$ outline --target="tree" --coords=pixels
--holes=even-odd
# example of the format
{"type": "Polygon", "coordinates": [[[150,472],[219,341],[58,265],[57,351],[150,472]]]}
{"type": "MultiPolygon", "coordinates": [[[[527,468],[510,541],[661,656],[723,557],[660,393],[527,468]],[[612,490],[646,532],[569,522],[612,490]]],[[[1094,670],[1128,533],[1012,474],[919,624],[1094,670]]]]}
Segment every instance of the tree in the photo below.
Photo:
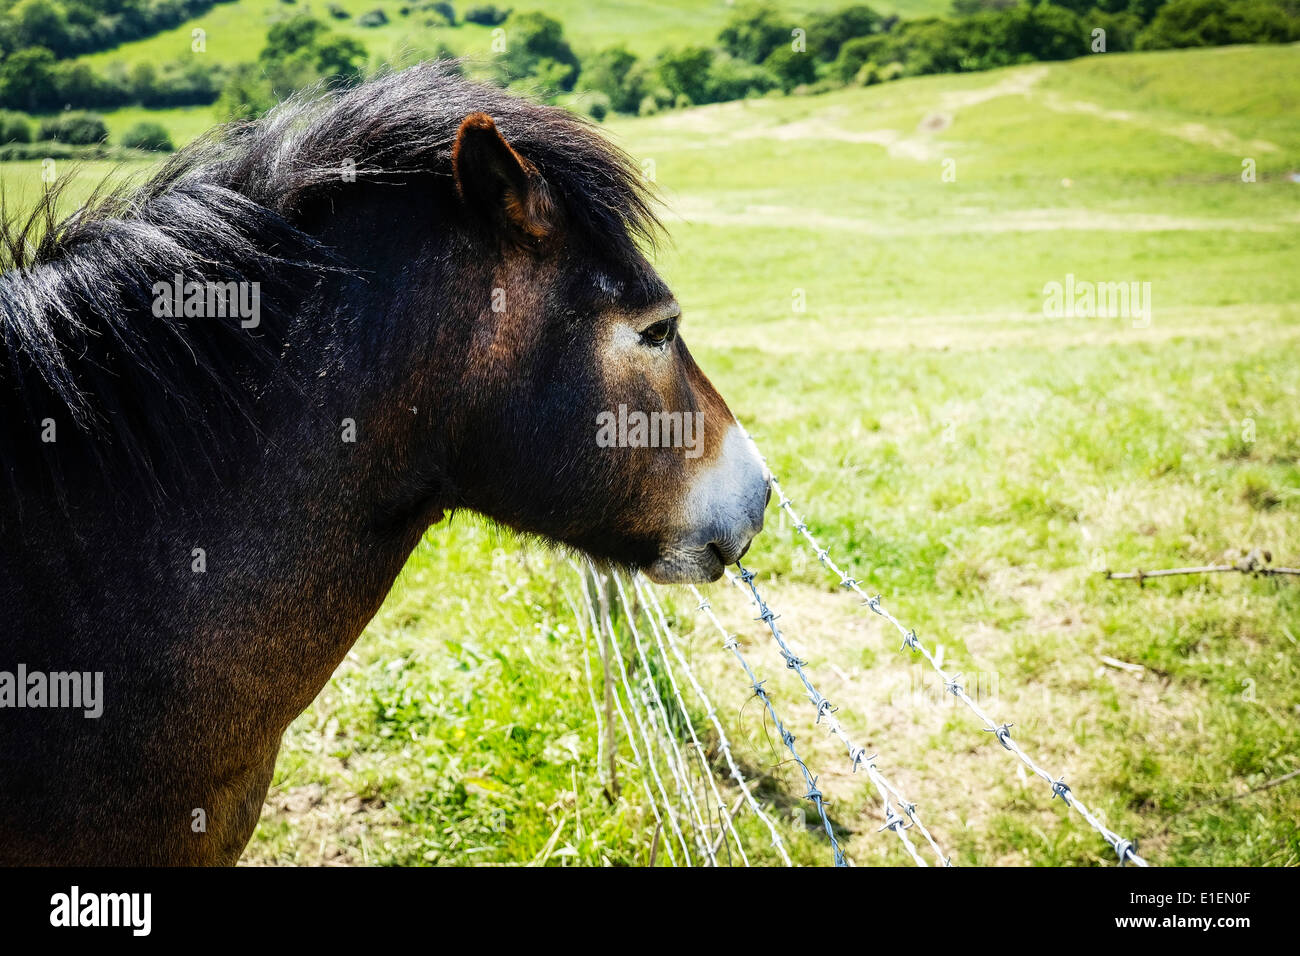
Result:
{"type": "Polygon", "coordinates": [[[540,83],[545,87],[571,91],[574,87],[581,68],[579,60],[564,37],[562,23],[540,12],[528,12],[515,17],[509,30],[507,48],[502,64],[507,81],[530,80],[540,83]]]}
{"type": "Polygon", "coordinates": [[[869,7],[860,4],[814,15],[809,21],[808,30],[809,51],[820,60],[829,61],[835,60],[843,43],[852,39],[867,36],[880,31],[883,23],[881,16],[869,7]]]}
{"type": "Polygon", "coordinates": [[[813,55],[807,52],[797,52],[788,44],[777,48],[764,62],[763,66],[773,75],[784,91],[788,93],[797,86],[814,83],[817,78],[816,67],[813,55]]]}
{"type": "Polygon", "coordinates": [[[664,85],[675,97],[683,97],[692,103],[709,102],[709,70],[713,57],[713,52],[704,47],[690,46],[678,49],[662,51],[658,58],[658,71],[664,85]]]}
{"type": "Polygon", "coordinates": [[[490,4],[469,8],[464,15],[464,21],[487,26],[497,26],[505,22],[511,13],[512,9],[502,9],[490,4]]]}
{"type": "Polygon", "coordinates": [[[845,84],[853,82],[859,71],[868,63],[895,58],[890,38],[882,35],[850,39],[841,45],[837,58],[832,68],[832,74],[845,84]]]}
{"type": "MultiPolygon", "coordinates": [[[[765,65],[752,64],[719,51],[712,59],[708,69],[704,98],[698,102],[722,102],[760,95],[779,86],[779,81],[765,65]]],[[[806,54],[799,54],[810,62],[811,58],[806,54]]]]}
{"type": "Polygon", "coordinates": [[[298,51],[313,48],[323,34],[330,31],[327,25],[306,13],[301,13],[273,24],[268,31],[266,45],[260,53],[259,58],[263,63],[284,59],[298,51]]]}
{"type": "Polygon", "coordinates": [[[723,49],[734,57],[756,64],[761,63],[778,47],[790,41],[792,26],[771,6],[751,4],[736,10],[729,19],[718,36],[718,40],[723,49]]]}
{"type": "Polygon", "coordinates": [[[1137,49],[1179,48],[1257,42],[1285,43],[1300,40],[1300,15],[1294,6],[1278,0],[1174,0],[1160,9],[1150,24],[1138,37],[1137,49]]]}
{"type": "Polygon", "coordinates": [[[637,57],[622,46],[603,49],[587,59],[582,71],[582,85],[587,89],[604,93],[609,99],[610,107],[618,112],[635,113],[646,93],[643,71],[637,70],[637,57]]]}
{"type": "Polygon", "coordinates": [[[275,98],[283,98],[324,78],[334,85],[351,86],[361,78],[368,55],[365,46],[356,38],[336,34],[323,22],[307,14],[300,14],[274,24],[268,32],[267,44],[258,56],[266,81],[260,81],[247,73],[239,78],[239,87],[223,108],[231,118],[246,112],[256,116],[268,108],[259,90],[267,85],[275,98]]]}
{"type": "Polygon", "coordinates": [[[253,119],[265,114],[275,105],[276,100],[269,81],[256,64],[241,64],[236,67],[226,83],[216,104],[216,112],[220,120],[228,122],[253,119]]]}
{"type": "Polygon", "coordinates": [[[315,50],[315,67],[322,76],[334,78],[343,85],[350,85],[360,81],[368,55],[366,49],[362,43],[354,38],[341,35],[331,35],[320,41],[315,50]]]}
{"type": "Polygon", "coordinates": [[[17,26],[17,41],[21,47],[41,46],[50,49],[57,57],[70,54],[69,29],[66,13],[62,5],[48,0],[22,0],[9,11],[17,26]]]}
{"type": "Polygon", "coordinates": [[[132,97],[137,103],[148,104],[155,98],[157,91],[157,72],[152,63],[140,61],[132,65],[128,74],[128,82],[132,97]]]}
{"type": "Polygon", "coordinates": [[[0,66],[0,105],[29,112],[53,108],[57,105],[57,95],[54,82],[55,55],[48,48],[33,46],[18,51],[10,55],[0,66]]]}
{"type": "Polygon", "coordinates": [[[98,75],[84,62],[74,61],[63,61],[56,64],[52,72],[56,98],[62,103],[80,106],[110,107],[124,104],[130,97],[130,90],[126,84],[117,85],[98,75]]]}
{"type": "Polygon", "coordinates": [[[1001,44],[1006,51],[1038,60],[1059,60],[1072,58],[1088,52],[1088,31],[1075,13],[1050,3],[1044,3],[1034,7],[1019,7],[999,16],[999,22],[1005,31],[1005,39],[1001,44]]]}
{"type": "MultiPolygon", "coordinates": [[[[952,0],[952,11],[954,15],[961,17],[973,15],[991,10],[1005,10],[1020,4],[1021,0],[952,0]]],[[[1122,3],[1128,0],[1121,0],[1122,3]]]]}

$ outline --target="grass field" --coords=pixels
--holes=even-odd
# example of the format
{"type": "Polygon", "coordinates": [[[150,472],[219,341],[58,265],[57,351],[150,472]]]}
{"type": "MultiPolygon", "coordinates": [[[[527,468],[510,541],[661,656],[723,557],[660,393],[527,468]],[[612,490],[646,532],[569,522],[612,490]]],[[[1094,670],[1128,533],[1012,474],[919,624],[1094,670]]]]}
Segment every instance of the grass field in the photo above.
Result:
{"type": "MultiPolygon", "coordinates": [[[[731,103],[610,124],[609,131],[652,168],[668,203],[672,241],[659,258],[686,311],[684,333],[699,361],[758,440],[817,535],[863,584],[988,696],[981,703],[1149,859],[1163,865],[1300,864],[1300,780],[1257,789],[1300,766],[1300,583],[1228,576],[1108,583],[1096,572],[1217,562],[1251,546],[1270,548],[1278,564],[1300,565],[1300,182],[1299,49],[1258,47],[1094,58],[960,76],[929,77],[817,96],[731,103]],[[1067,279],[1150,283],[1150,320],[1045,316],[1044,286],[1067,279]],[[1242,182],[1243,160],[1253,160],[1257,182],[1242,182]]],[[[654,828],[630,764],[618,799],[608,800],[596,776],[596,737],[567,563],[463,516],[430,532],[383,609],[319,699],[292,726],[247,863],[647,863],[654,828]]],[[[746,560],[842,721],[912,799],[936,837],[960,864],[1094,864],[1114,854],[940,692],[882,623],[845,596],[775,514],[746,560]]],[[[871,787],[824,735],[751,611],[723,586],[710,588],[716,607],[741,637],[829,799],[849,857],[858,865],[904,862],[897,841],[882,833],[871,787]]],[[[786,827],[797,863],[828,863],[824,839],[792,815],[805,788],[734,665],[684,593],[667,595],[744,765],[786,827]]],[[[0,166],[7,191],[34,189],[35,165],[0,166]]]]}

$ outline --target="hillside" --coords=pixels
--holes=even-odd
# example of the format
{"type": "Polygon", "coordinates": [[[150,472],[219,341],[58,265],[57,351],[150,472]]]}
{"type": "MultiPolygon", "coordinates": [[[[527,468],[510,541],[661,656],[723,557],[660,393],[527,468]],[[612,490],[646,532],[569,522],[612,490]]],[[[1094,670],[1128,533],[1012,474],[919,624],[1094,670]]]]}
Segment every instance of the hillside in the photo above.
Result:
{"type": "MultiPolygon", "coordinates": [[[[1224,575],[1131,585],[1096,572],[1210,563],[1251,545],[1271,548],[1279,564],[1300,564],[1300,182],[1300,47],[1252,46],[1151,54],[1113,54],[954,76],[930,76],[819,95],[750,100],[608,122],[606,130],[652,169],[667,202],[670,237],[658,261],[686,311],[682,333],[702,366],[753,433],[815,531],[855,577],[964,672],[992,683],[991,712],[1157,865],[1300,865],[1300,786],[1261,786],[1295,769],[1300,707],[1300,592],[1293,583],[1224,575]],[[1144,316],[1049,315],[1044,288],[1066,280],[1150,283],[1144,316]]],[[[564,561],[469,518],[433,528],[384,607],[321,696],[290,729],[249,863],[509,863],[548,859],[587,864],[647,862],[655,828],[630,765],[621,796],[608,800],[595,776],[596,736],[564,561]]],[[[890,632],[839,592],[776,514],[748,556],[787,632],[850,726],[913,800],[939,841],[963,864],[1096,864],[1114,856],[932,685],[890,632]]],[[[669,591],[676,625],[687,638],[743,764],[787,823],[796,862],[826,864],[825,838],[793,815],[804,786],[689,594],[669,591]]],[[[857,865],[904,862],[896,842],[884,839],[871,787],[815,725],[800,690],[736,596],[715,585],[709,596],[742,636],[829,797],[849,856],[857,865]]],[[[41,189],[36,163],[0,166],[10,201],[41,189]]],[[[102,166],[74,171],[82,195],[102,166]]]]}
{"type": "MultiPolygon", "coordinates": [[[[395,0],[335,0],[332,4],[323,2],[287,4],[279,0],[238,0],[220,5],[181,27],[82,58],[97,67],[113,62],[163,62],[189,55],[193,28],[206,30],[208,55],[219,64],[255,61],[268,26],[282,16],[308,10],[329,21],[333,28],[363,41],[373,56],[381,60],[399,61],[402,56],[436,49],[441,42],[459,55],[486,56],[491,50],[491,28],[465,22],[453,28],[429,25],[418,10],[403,17],[400,9],[419,5],[395,0]],[[384,26],[367,28],[356,25],[356,17],[375,8],[384,10],[390,21],[384,26]],[[328,12],[329,5],[336,5],[353,15],[351,20],[334,19],[328,12]]],[[[620,3],[595,5],[577,0],[557,0],[547,3],[525,2],[497,4],[518,13],[539,10],[563,22],[566,35],[580,54],[620,43],[639,55],[653,55],[667,46],[679,46],[711,40],[735,7],[724,0],[624,0],[620,3]]],[[[950,0],[885,0],[871,5],[880,12],[912,16],[942,13],[948,9],[950,0]]],[[[840,6],[834,2],[782,2],[774,4],[783,10],[798,13],[840,6]]],[[[458,18],[473,4],[457,3],[458,18]]]]}

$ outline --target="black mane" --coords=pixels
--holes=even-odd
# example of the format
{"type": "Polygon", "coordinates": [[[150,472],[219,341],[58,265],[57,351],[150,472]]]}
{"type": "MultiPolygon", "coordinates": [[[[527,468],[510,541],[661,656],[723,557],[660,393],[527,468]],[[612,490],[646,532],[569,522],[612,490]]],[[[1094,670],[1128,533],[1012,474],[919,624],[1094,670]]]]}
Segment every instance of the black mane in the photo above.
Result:
{"type": "Polygon", "coordinates": [[[233,424],[253,422],[252,406],[278,363],[292,308],[339,260],[303,227],[300,215],[307,206],[349,186],[341,171],[354,168],[356,179],[399,183],[416,174],[452,180],[451,151],[459,124],[469,112],[487,112],[516,150],[536,166],[565,210],[567,227],[587,235],[598,248],[631,255],[638,242],[652,242],[659,226],[638,170],[627,156],[567,111],[532,103],[461,78],[449,67],[426,63],[346,92],[313,93],[286,101],[263,120],[220,128],[177,153],[142,186],[99,191],[82,209],[60,222],[55,215],[59,189],[51,189],[33,211],[20,219],[0,219],[0,468],[16,496],[35,482],[64,499],[70,471],[88,468],[102,475],[138,479],[132,489],[163,491],[167,470],[192,461],[208,436],[220,442],[233,424]],[[187,320],[152,316],[153,284],[177,274],[199,282],[275,281],[273,296],[262,300],[260,326],[250,334],[235,318],[187,320]],[[42,422],[54,420],[59,441],[41,443],[42,422]]]}

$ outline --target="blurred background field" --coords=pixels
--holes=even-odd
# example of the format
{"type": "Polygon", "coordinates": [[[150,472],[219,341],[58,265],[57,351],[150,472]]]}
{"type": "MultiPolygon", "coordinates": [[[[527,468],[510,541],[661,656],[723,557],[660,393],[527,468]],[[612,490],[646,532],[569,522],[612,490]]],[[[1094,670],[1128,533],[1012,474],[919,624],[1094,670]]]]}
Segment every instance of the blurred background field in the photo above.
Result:
{"type": "MultiPolygon", "coordinates": [[[[605,129],[651,171],[664,198],[670,238],[657,262],[685,308],[683,333],[700,363],[753,434],[815,532],[850,571],[964,675],[984,675],[990,712],[1015,724],[1015,737],[1158,865],[1296,865],[1300,860],[1300,782],[1257,788],[1300,767],[1300,582],[1232,576],[1109,583],[1098,572],[1231,561],[1249,547],[1269,548],[1279,564],[1300,565],[1300,52],[1293,44],[1102,55],[781,97],[753,98],[606,120],[605,129]],[[1045,316],[1043,287],[1067,279],[1151,283],[1151,320],[1045,316]]],[[[247,863],[646,864],[655,828],[630,763],[615,797],[597,779],[595,725],[572,602],[578,585],[566,560],[462,515],[431,530],[384,607],[321,696],[291,727],[247,863]]],[[[774,514],[746,560],[848,728],[911,798],[957,864],[1093,864],[1115,857],[948,699],[878,620],[849,600],[774,514]]],[[[786,833],[796,863],[829,863],[824,837],[797,813],[805,787],[735,666],[686,593],[668,590],[668,603],[745,768],[786,833]]],[[[857,865],[905,862],[895,841],[882,834],[874,792],[824,734],[751,610],[723,584],[708,589],[724,621],[738,631],[827,795],[848,855],[857,865]]],[[[637,4],[563,17],[572,36],[636,37],[637,4]]],[[[42,188],[39,161],[0,164],[9,206],[31,203],[42,188]]],[[[210,112],[165,112],[178,144],[208,126],[210,112]]],[[[109,167],[93,161],[59,171],[77,178],[73,199],[109,167]]],[[[212,8],[211,18],[262,9],[245,0],[212,8]]],[[[653,4],[665,31],[694,27],[653,4]]],[[[136,158],[123,173],[141,176],[152,162],[136,158]]]]}

